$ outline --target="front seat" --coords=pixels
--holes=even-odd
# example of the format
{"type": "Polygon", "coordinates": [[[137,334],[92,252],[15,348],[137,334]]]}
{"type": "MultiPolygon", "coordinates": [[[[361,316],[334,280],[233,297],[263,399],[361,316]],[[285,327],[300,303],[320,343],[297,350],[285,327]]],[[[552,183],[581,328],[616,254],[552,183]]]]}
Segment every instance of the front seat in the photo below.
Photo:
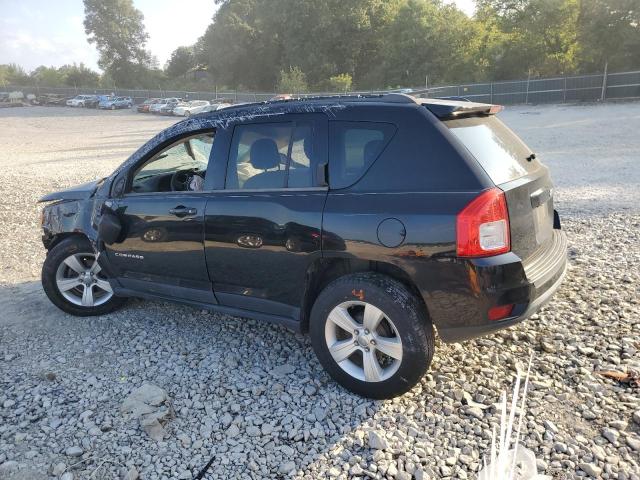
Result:
{"type": "Polygon", "coordinates": [[[243,189],[284,188],[285,178],[285,170],[267,171],[267,170],[279,167],[281,163],[281,156],[274,140],[269,138],[264,138],[256,141],[251,145],[249,161],[254,168],[264,170],[263,172],[247,179],[243,185],[243,189]]]}

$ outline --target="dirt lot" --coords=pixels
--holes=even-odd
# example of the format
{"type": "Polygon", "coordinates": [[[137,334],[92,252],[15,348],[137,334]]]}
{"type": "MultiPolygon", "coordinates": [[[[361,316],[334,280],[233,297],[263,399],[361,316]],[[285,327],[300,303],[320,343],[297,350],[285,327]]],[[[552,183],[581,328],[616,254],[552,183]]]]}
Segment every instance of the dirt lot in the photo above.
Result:
{"type": "Polygon", "coordinates": [[[564,478],[591,477],[640,480],[640,401],[638,388],[602,377],[597,370],[640,371],[640,102],[586,106],[510,106],[501,116],[534,150],[551,169],[556,185],[556,204],[570,239],[570,271],[563,287],[548,306],[530,321],[500,333],[459,345],[437,344],[432,370],[412,392],[394,401],[367,401],[343,391],[326,376],[313,356],[308,340],[278,327],[164,303],[130,301],[123,310],[108,316],[83,319],[62,314],[48,302],[37,281],[44,253],[40,239],[38,198],[43,194],[107,175],[144,141],[177,119],[137,114],[127,111],[105,112],[81,109],[33,107],[0,110],[0,479],[81,478],[135,478],[190,478],[213,457],[215,461],[206,478],[474,478],[488,449],[492,427],[499,419],[494,405],[503,389],[510,389],[517,363],[524,363],[532,350],[536,354],[523,441],[537,455],[539,472],[564,478]],[[163,387],[172,399],[175,418],[166,426],[170,437],[158,443],[120,414],[120,405],[127,394],[147,381],[163,387]],[[472,409],[464,400],[467,393],[487,409],[472,409]],[[373,449],[372,436],[383,444],[373,449]]]}

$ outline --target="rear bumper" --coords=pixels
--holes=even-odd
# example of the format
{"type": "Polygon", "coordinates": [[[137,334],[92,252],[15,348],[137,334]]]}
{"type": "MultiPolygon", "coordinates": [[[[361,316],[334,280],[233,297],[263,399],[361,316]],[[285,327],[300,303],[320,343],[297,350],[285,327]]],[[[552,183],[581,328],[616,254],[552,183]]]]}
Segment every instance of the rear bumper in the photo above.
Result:
{"type": "Polygon", "coordinates": [[[452,315],[453,311],[452,307],[442,308],[436,303],[433,313],[429,302],[431,316],[443,341],[448,343],[461,341],[485,335],[516,324],[528,318],[548,302],[561,285],[566,274],[567,264],[567,236],[560,230],[554,230],[553,239],[549,244],[524,262],[512,253],[484,259],[476,259],[468,261],[466,268],[468,283],[460,287],[458,295],[459,307],[456,315],[452,315]],[[515,303],[512,316],[499,321],[488,320],[487,312],[491,307],[515,303]]]}

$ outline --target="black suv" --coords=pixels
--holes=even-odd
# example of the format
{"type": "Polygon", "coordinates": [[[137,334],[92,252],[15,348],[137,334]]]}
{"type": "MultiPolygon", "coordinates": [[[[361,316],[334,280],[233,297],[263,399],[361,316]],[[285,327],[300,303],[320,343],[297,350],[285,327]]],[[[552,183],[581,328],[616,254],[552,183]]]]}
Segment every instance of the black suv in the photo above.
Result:
{"type": "Polygon", "coordinates": [[[495,116],[499,106],[462,101],[413,98],[399,93],[376,96],[311,98],[244,105],[190,117],[157,134],[106,179],[46,196],[42,222],[47,255],[42,274],[43,287],[54,305],[73,315],[102,315],[120,306],[126,297],[172,300],[225,313],[274,322],[309,334],[321,364],[342,386],[367,397],[386,398],[403,393],[417,383],[430,364],[434,349],[434,326],[444,342],[458,342],[516,324],[540,308],[559,287],[566,269],[566,239],[553,204],[550,174],[526,145],[495,116]]]}

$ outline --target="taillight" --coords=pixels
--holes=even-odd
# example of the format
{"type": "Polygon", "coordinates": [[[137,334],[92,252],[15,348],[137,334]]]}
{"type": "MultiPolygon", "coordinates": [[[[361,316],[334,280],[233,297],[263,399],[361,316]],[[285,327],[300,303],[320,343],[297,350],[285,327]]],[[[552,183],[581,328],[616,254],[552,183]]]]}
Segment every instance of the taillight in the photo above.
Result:
{"type": "Polygon", "coordinates": [[[500,254],[510,251],[509,217],[504,192],[497,188],[493,188],[482,193],[468,204],[457,216],[457,255],[464,257],[480,257],[500,254]]]}
{"type": "Polygon", "coordinates": [[[515,306],[514,304],[509,304],[507,305],[497,306],[492,308],[488,310],[488,319],[492,321],[496,321],[501,320],[510,316],[515,306]]]}

